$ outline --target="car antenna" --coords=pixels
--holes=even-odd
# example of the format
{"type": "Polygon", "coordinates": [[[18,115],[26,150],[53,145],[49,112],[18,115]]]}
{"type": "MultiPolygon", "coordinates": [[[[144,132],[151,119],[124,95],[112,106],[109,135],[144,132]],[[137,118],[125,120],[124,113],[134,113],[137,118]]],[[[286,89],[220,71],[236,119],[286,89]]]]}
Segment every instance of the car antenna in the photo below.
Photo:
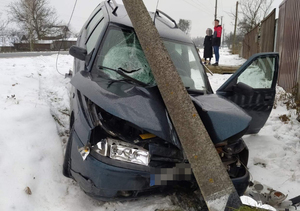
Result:
{"type": "Polygon", "coordinates": [[[155,10],[153,22],[155,26],[155,21],[157,13],[158,6],[159,4],[159,0],[157,0],[156,10],[155,10]]]}
{"type": "Polygon", "coordinates": [[[108,4],[109,3],[112,1],[115,6],[115,8],[111,7],[113,10],[112,14],[117,15],[115,14],[118,8],[118,6],[115,0],[108,0],[108,4]]]}

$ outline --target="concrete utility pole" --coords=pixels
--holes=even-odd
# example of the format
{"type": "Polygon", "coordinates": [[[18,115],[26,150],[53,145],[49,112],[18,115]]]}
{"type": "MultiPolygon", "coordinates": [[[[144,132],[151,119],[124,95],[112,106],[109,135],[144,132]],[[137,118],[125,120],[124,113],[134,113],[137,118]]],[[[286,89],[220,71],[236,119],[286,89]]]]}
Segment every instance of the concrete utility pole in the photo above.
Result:
{"type": "Polygon", "coordinates": [[[241,201],[218,154],[202,122],[180,77],[177,72],[175,67],[162,41],[142,0],[123,0],[124,5],[130,18],[141,45],[151,69],[164,102],[175,128],[188,159],[202,194],[210,211],[232,210],[232,208],[239,208],[241,205],[241,201]]]}
{"type": "Polygon", "coordinates": [[[237,22],[238,16],[238,4],[239,4],[237,0],[236,4],[236,8],[235,23],[234,31],[233,40],[232,53],[235,53],[235,49],[236,35],[237,22]]]}
{"type": "Polygon", "coordinates": [[[215,19],[217,19],[217,0],[215,2],[215,19]]]}

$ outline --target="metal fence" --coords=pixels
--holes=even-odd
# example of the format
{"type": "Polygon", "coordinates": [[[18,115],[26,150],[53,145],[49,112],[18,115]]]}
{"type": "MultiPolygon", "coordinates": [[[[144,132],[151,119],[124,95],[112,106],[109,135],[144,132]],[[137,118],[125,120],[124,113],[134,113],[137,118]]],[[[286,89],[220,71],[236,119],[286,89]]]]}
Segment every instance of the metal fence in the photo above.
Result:
{"type": "Polygon", "coordinates": [[[286,0],[280,5],[279,10],[278,30],[277,37],[277,45],[276,49],[279,53],[280,59],[278,84],[283,87],[286,91],[298,93],[298,99],[300,99],[300,86],[297,87],[297,81],[299,85],[300,79],[300,42],[300,0],[286,0]]]}
{"type": "Polygon", "coordinates": [[[276,23],[275,19],[276,13],[276,9],[274,9],[264,20],[248,33],[245,36],[243,42],[243,50],[242,57],[246,58],[247,59],[253,55],[253,54],[263,52],[272,52],[274,51],[275,31],[276,23]]]}

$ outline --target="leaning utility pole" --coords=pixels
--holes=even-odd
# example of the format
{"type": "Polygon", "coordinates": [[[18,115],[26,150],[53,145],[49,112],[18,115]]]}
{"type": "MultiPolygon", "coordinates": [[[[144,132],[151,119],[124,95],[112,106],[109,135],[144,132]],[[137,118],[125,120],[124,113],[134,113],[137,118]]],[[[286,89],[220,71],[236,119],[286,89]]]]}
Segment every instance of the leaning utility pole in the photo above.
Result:
{"type": "Polygon", "coordinates": [[[149,64],[166,107],[173,123],[185,153],[191,165],[193,172],[205,201],[210,211],[216,211],[229,210],[240,207],[241,203],[240,199],[218,154],[209,136],[187,91],[172,61],[146,8],[142,0],[123,0],[123,2],[149,64]]]}
{"type": "Polygon", "coordinates": [[[217,19],[217,0],[215,2],[215,19],[217,19]]]}
{"type": "Polygon", "coordinates": [[[236,4],[236,8],[235,23],[234,31],[233,40],[232,53],[235,53],[235,49],[236,35],[237,22],[238,14],[238,4],[239,4],[237,0],[236,4]]]}

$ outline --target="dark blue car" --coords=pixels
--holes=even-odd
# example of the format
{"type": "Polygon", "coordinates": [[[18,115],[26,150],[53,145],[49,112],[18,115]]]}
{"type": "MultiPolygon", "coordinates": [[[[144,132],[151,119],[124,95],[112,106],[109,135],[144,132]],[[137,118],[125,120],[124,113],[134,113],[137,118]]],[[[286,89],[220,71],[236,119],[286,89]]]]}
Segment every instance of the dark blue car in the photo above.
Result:
{"type": "MultiPolygon", "coordinates": [[[[70,54],[74,56],[74,73],[72,78],[70,128],[71,134],[67,145],[63,169],[64,175],[77,181],[86,194],[101,200],[117,200],[133,198],[152,193],[183,188],[193,190],[198,188],[197,183],[194,178],[186,157],[164,104],[140,44],[125,9],[122,5],[115,5],[110,1],[100,3],[83,27],[78,37],[77,46],[73,46],[70,50],[70,54]]],[[[278,53],[264,53],[255,55],[250,59],[220,87],[218,91],[214,94],[196,48],[190,38],[178,28],[175,21],[160,10],[150,14],[178,72],[217,150],[238,193],[242,196],[248,185],[249,175],[247,170],[248,154],[248,149],[242,138],[243,135],[258,133],[265,123],[273,107],[278,69],[278,53]]]]}

